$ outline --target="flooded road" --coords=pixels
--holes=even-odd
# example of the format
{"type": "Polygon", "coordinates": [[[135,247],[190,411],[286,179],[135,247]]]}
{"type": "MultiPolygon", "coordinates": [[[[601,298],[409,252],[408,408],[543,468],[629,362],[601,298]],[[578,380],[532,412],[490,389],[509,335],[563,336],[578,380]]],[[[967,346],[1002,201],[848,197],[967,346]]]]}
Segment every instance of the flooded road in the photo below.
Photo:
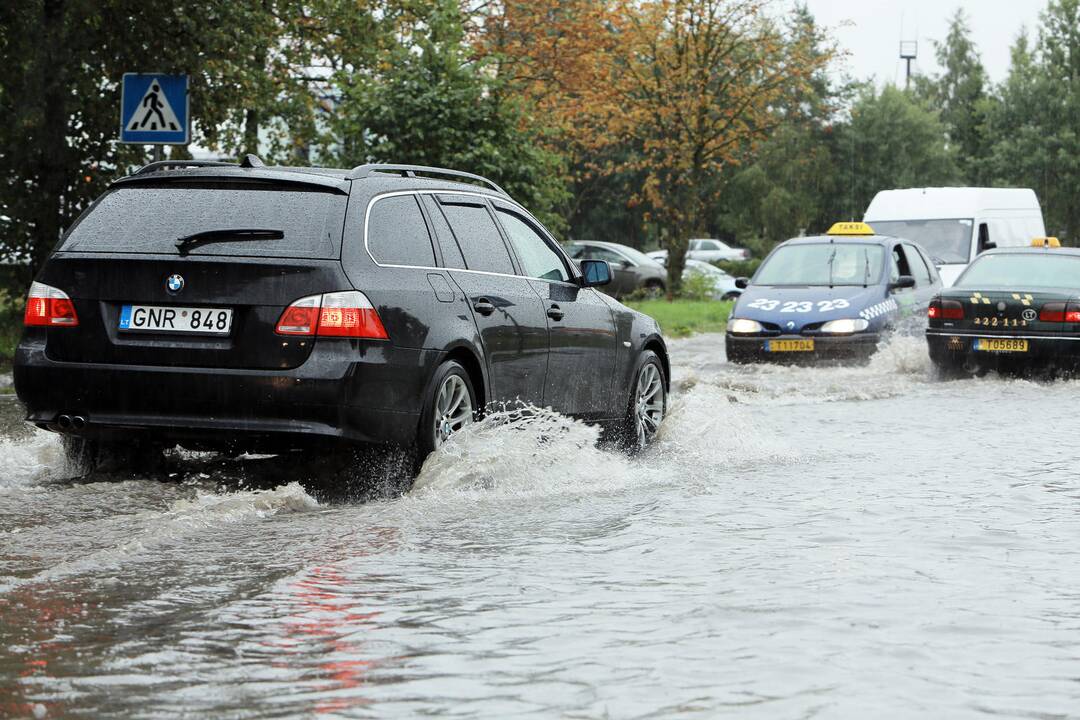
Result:
{"type": "Polygon", "coordinates": [[[921,339],[899,339],[861,368],[741,368],[724,363],[722,336],[673,342],[675,397],[658,444],[638,459],[596,449],[594,429],[545,415],[509,428],[482,424],[431,457],[411,494],[365,502],[317,495],[297,483],[304,469],[255,458],[230,462],[196,455],[175,459],[166,476],[122,481],[67,481],[56,438],[21,428],[13,401],[0,398],[0,717],[394,717],[741,718],[1080,717],[1080,481],[1072,439],[1080,382],[1042,383],[996,378],[948,382],[935,380],[921,339]]]}

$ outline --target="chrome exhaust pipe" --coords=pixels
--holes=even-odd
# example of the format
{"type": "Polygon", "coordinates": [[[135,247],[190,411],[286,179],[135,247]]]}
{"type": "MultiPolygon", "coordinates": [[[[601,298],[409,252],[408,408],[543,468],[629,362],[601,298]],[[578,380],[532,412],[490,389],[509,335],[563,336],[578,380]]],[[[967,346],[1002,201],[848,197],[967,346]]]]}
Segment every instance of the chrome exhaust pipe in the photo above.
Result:
{"type": "Polygon", "coordinates": [[[82,416],[71,416],[71,429],[76,432],[81,432],[85,428],[86,424],[86,419],[82,416]]]}
{"type": "Polygon", "coordinates": [[[66,414],[58,415],[57,424],[60,429],[66,431],[70,430],[72,427],[72,418],[66,414]]]}

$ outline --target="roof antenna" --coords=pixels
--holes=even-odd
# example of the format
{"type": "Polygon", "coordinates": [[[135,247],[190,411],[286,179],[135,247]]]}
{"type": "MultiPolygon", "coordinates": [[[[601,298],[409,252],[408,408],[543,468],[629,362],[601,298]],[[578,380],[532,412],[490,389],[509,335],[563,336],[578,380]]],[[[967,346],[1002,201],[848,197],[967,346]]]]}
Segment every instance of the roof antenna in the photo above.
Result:
{"type": "Polygon", "coordinates": [[[246,154],[244,158],[240,163],[240,167],[245,168],[260,168],[265,167],[264,162],[255,154],[246,154]]]}

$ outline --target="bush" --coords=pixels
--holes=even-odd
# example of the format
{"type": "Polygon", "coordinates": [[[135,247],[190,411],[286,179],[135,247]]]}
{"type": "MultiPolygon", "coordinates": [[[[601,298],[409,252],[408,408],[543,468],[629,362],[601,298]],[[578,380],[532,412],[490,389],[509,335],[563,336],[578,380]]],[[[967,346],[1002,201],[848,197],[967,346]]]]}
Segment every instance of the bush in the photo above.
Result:
{"type": "Polygon", "coordinates": [[[22,332],[23,297],[14,295],[8,289],[0,289],[0,366],[9,366],[12,360],[22,332]]]}
{"type": "Polygon", "coordinates": [[[679,297],[684,299],[701,301],[706,300],[712,300],[716,291],[716,285],[713,277],[705,272],[695,271],[691,271],[684,274],[681,290],[679,297]]]}
{"type": "Polygon", "coordinates": [[[751,258],[751,259],[739,261],[718,261],[713,263],[718,267],[734,277],[752,277],[762,262],[762,258],[751,258]]]}

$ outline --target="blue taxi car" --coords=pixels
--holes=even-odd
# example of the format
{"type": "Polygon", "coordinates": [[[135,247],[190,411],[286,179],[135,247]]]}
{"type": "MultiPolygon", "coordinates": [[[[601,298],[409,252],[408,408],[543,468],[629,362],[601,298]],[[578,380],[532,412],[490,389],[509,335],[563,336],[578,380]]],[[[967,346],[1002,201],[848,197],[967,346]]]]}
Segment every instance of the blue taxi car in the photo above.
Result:
{"type": "Polygon", "coordinates": [[[931,299],[943,286],[930,256],[913,241],[878,235],[865,223],[848,222],[835,224],[826,235],[797,238],[782,242],[768,255],[751,280],[740,278],[736,283],[744,289],[729,318],[726,336],[727,358],[733,362],[867,359],[876,349],[883,336],[907,322],[921,323],[931,299]]]}

